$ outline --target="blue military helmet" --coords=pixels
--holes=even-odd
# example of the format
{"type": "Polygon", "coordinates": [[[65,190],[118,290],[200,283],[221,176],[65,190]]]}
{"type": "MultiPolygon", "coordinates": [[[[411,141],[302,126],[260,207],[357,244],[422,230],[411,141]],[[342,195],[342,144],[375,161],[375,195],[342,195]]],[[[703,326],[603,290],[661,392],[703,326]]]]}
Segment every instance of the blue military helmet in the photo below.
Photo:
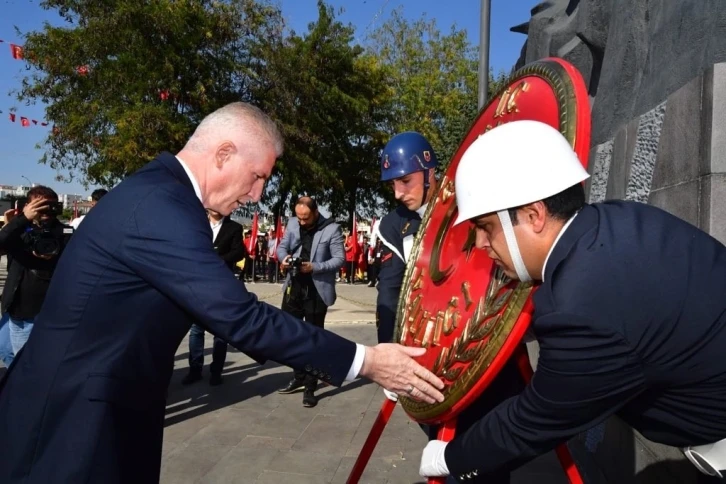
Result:
{"type": "MultiPolygon", "coordinates": [[[[424,171],[435,168],[439,162],[430,144],[423,135],[417,132],[403,132],[393,137],[386,145],[381,156],[381,181],[389,181],[419,171],[424,171]]],[[[428,185],[428,176],[425,176],[425,184],[428,185]]]]}

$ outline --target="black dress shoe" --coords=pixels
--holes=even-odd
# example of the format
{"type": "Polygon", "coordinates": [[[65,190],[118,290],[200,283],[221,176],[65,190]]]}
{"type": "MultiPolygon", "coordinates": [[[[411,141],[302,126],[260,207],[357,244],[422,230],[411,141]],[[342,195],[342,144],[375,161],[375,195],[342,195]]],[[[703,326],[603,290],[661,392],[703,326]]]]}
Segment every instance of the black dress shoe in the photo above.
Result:
{"type": "Polygon", "coordinates": [[[201,372],[189,372],[181,381],[182,385],[189,385],[196,382],[201,380],[202,378],[201,372]]]}
{"type": "Polygon", "coordinates": [[[222,384],[223,380],[221,374],[211,374],[210,378],[209,383],[212,386],[217,386],[222,384]]]}
{"type": "Polygon", "coordinates": [[[277,391],[280,394],[289,394],[297,392],[304,390],[304,383],[296,379],[292,379],[287,386],[277,391]]]}
{"type": "Polygon", "coordinates": [[[306,407],[311,408],[316,406],[318,402],[318,400],[313,391],[309,390],[305,390],[303,398],[303,406],[306,407]]]}

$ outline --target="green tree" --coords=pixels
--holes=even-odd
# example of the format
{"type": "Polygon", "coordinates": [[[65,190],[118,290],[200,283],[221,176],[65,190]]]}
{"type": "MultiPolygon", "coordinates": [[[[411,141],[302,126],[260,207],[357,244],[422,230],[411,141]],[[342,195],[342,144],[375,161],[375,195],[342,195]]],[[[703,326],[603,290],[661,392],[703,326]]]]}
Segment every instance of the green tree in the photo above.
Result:
{"type": "Polygon", "coordinates": [[[354,29],[336,20],[333,9],[319,0],[317,21],[309,25],[307,34],[301,35],[291,32],[285,37],[260,45],[256,57],[265,61],[256,66],[258,83],[253,86],[253,95],[263,109],[277,120],[285,136],[285,151],[266,190],[266,201],[275,211],[301,194],[312,195],[329,208],[333,216],[350,215],[355,208],[364,216],[375,206],[377,194],[381,191],[376,175],[378,154],[387,136],[384,130],[388,113],[390,90],[386,84],[385,73],[376,58],[365,54],[362,48],[354,43],[354,29]]]}
{"type": "Polygon", "coordinates": [[[45,9],[56,10],[66,23],[61,26],[44,25],[43,29],[25,34],[25,57],[31,68],[18,93],[19,101],[46,103],[46,118],[54,127],[46,140],[42,162],[87,182],[108,186],[134,171],[162,150],[179,150],[203,116],[229,101],[250,100],[249,69],[253,62],[251,45],[260,39],[277,35],[282,27],[280,10],[268,4],[250,0],[154,0],[142,2],[82,0],[44,0],[41,5],[45,9]]]}
{"type": "MultiPolygon", "coordinates": [[[[412,22],[404,17],[402,8],[397,8],[385,23],[371,33],[368,44],[369,48],[386,68],[388,81],[393,91],[392,113],[388,130],[390,134],[411,130],[421,132],[432,143],[441,163],[448,163],[466,134],[478,111],[478,47],[472,46],[467,39],[467,32],[452,26],[448,34],[442,34],[435,21],[424,16],[412,22]]],[[[502,74],[495,80],[490,74],[489,85],[490,94],[496,92],[504,78],[502,74]]]]}

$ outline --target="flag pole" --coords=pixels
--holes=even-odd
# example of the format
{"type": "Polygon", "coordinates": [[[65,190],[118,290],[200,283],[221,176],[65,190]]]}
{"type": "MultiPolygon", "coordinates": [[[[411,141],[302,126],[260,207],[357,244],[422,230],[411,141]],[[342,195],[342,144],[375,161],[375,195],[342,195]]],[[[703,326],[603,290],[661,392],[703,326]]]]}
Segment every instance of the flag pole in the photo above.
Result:
{"type": "Polygon", "coordinates": [[[486,103],[488,95],[489,66],[490,32],[490,24],[491,0],[481,0],[480,34],[479,57],[479,81],[478,104],[479,111],[483,108],[486,103]]]}

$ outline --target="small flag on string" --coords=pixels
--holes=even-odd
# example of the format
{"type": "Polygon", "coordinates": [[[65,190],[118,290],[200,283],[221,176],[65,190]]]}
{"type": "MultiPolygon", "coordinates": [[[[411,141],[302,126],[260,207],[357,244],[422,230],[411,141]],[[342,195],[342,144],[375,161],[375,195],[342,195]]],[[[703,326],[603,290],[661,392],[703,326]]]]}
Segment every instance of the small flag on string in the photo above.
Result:
{"type": "Polygon", "coordinates": [[[88,74],[89,72],[89,67],[86,65],[82,65],[84,66],[78,66],[76,69],[77,73],[82,76],[84,76],[88,74]]]}
{"type": "Polygon", "coordinates": [[[12,58],[18,60],[23,59],[23,49],[21,46],[14,44],[11,43],[10,46],[12,58]]]}
{"type": "Polygon", "coordinates": [[[160,93],[160,98],[162,101],[166,101],[169,97],[169,91],[167,90],[162,90],[160,93]]]}
{"type": "Polygon", "coordinates": [[[39,124],[38,123],[38,121],[36,120],[32,120],[32,123],[35,125],[39,124]]]}
{"type": "Polygon", "coordinates": [[[41,122],[41,124],[40,122],[41,126],[48,126],[48,123],[46,122],[41,122]]]}
{"type": "Polygon", "coordinates": [[[14,113],[10,113],[9,116],[9,118],[11,122],[15,122],[16,118],[16,115],[14,113]]]}
{"type": "Polygon", "coordinates": [[[24,127],[29,127],[30,123],[28,118],[24,117],[21,117],[21,125],[24,127]]]}

